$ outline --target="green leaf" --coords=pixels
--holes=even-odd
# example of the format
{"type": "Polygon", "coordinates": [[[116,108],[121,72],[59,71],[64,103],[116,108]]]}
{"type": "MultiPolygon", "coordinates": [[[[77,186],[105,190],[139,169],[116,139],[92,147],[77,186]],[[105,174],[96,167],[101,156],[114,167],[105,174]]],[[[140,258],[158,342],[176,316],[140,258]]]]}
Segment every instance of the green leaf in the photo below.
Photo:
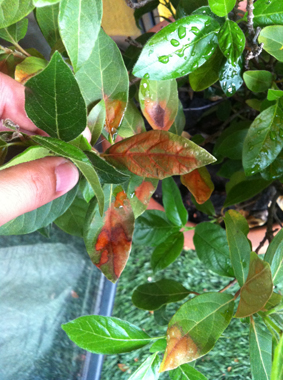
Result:
{"type": "Polygon", "coordinates": [[[105,198],[104,211],[102,215],[98,215],[95,198],[90,204],[84,228],[84,239],[87,251],[92,261],[103,273],[108,279],[114,283],[118,280],[127,262],[132,246],[132,237],[134,229],[134,216],[129,199],[121,186],[115,187],[112,184],[104,187],[105,198]]]}
{"type": "Polygon", "coordinates": [[[196,209],[209,216],[214,216],[216,215],[214,206],[211,200],[212,199],[209,199],[205,202],[202,204],[198,204],[195,199],[193,195],[191,193],[191,200],[194,205],[196,208],[196,209]]]}
{"type": "Polygon", "coordinates": [[[22,20],[8,27],[1,29],[0,30],[0,38],[1,38],[13,44],[19,43],[18,42],[22,39],[23,39],[26,34],[28,26],[28,19],[22,19],[22,20]]]}
{"type": "Polygon", "coordinates": [[[66,332],[69,338],[80,347],[92,353],[105,354],[115,354],[129,352],[140,348],[151,342],[151,339],[143,330],[130,323],[117,318],[94,315],[80,317],[72,321],[62,325],[62,329],[66,332]]]}
{"type": "Polygon", "coordinates": [[[229,59],[231,63],[237,62],[238,58],[240,57],[244,50],[245,46],[245,36],[243,32],[240,28],[235,22],[230,20],[226,20],[225,24],[221,28],[218,35],[218,40],[220,49],[225,57],[229,59]]]}
{"type": "Polygon", "coordinates": [[[123,173],[115,168],[93,151],[89,152],[86,153],[86,154],[95,170],[96,171],[101,183],[104,184],[106,183],[111,184],[120,184],[128,180],[130,176],[124,173],[123,173]]]}
{"type": "Polygon", "coordinates": [[[34,76],[44,69],[45,69],[48,63],[47,61],[41,58],[35,57],[27,57],[15,67],[15,78],[19,83],[24,84],[25,84],[27,80],[34,76]]]}
{"type": "Polygon", "coordinates": [[[74,140],[85,128],[87,123],[86,116],[86,107],[77,83],[73,75],[71,70],[64,61],[59,53],[55,52],[48,66],[40,73],[29,80],[26,84],[26,111],[29,118],[35,123],[37,127],[45,131],[52,137],[56,137],[66,141],[74,140]]]}
{"type": "Polygon", "coordinates": [[[47,226],[64,213],[70,206],[74,200],[77,192],[78,187],[77,186],[64,195],[43,206],[42,206],[35,210],[24,214],[12,220],[0,227],[0,235],[6,236],[9,235],[19,235],[28,234],[33,232],[39,229],[47,226]]]}
{"type": "Polygon", "coordinates": [[[191,86],[194,91],[202,91],[210,86],[216,82],[219,78],[219,72],[221,65],[223,61],[223,56],[218,47],[217,49],[207,62],[206,62],[200,67],[191,73],[189,75],[189,81],[191,86]]]}
{"type": "MultiPolygon", "coordinates": [[[[220,17],[213,13],[209,6],[207,5],[208,6],[203,6],[196,9],[192,12],[192,15],[205,15],[210,17],[216,20],[219,24],[219,25],[223,25],[225,23],[225,19],[224,17],[220,17]]],[[[206,4],[207,2],[207,0],[206,0],[206,4]]]]}
{"type": "Polygon", "coordinates": [[[78,197],[75,197],[74,201],[67,211],[53,222],[60,228],[60,229],[69,234],[74,236],[83,237],[83,228],[85,220],[86,213],[88,208],[88,203],[84,200],[78,197]]]}
{"type": "Polygon", "coordinates": [[[134,40],[140,45],[134,46],[136,45],[129,45],[123,55],[124,60],[127,70],[131,72],[141,52],[142,48],[147,41],[154,35],[154,33],[148,32],[143,34],[134,40]]]}
{"type": "Polygon", "coordinates": [[[181,253],[183,249],[184,243],[184,234],[181,232],[177,232],[168,236],[165,241],[159,244],[155,249],[152,254],[151,259],[151,266],[154,272],[164,269],[174,262],[181,253]]]}
{"type": "Polygon", "coordinates": [[[0,5],[0,28],[5,28],[19,21],[29,14],[33,10],[34,6],[32,2],[32,0],[14,0],[11,4],[11,0],[1,0],[0,5]]]}
{"type": "Polygon", "coordinates": [[[257,0],[254,4],[254,12],[253,10],[254,17],[253,22],[255,27],[262,26],[260,27],[271,25],[282,25],[283,23],[283,4],[281,1],[275,0],[268,0],[270,1],[262,0],[257,0]]]}
{"type": "Polygon", "coordinates": [[[243,76],[244,81],[248,88],[250,90],[256,93],[260,92],[264,92],[268,90],[271,86],[273,77],[271,72],[264,70],[249,70],[251,71],[246,71],[243,76]]]}
{"type": "Polygon", "coordinates": [[[268,167],[276,159],[283,147],[283,130],[282,126],[283,120],[283,112],[277,103],[262,112],[257,117],[252,124],[245,139],[243,147],[243,166],[247,176],[252,175],[261,171],[268,167]]]}
{"type": "Polygon", "coordinates": [[[273,363],[272,365],[271,380],[282,380],[283,378],[283,336],[281,336],[281,338],[275,350],[273,363]]]}
{"type": "Polygon", "coordinates": [[[134,236],[133,241],[134,239],[135,244],[149,246],[158,246],[162,242],[170,235],[176,232],[178,232],[180,227],[177,227],[171,224],[167,218],[164,212],[157,210],[149,210],[139,217],[136,221],[134,236]]]}
{"type": "Polygon", "coordinates": [[[121,122],[125,112],[128,100],[128,91],[129,84],[128,73],[126,69],[120,52],[114,41],[101,29],[97,38],[93,49],[89,58],[76,74],[77,79],[83,95],[88,106],[102,99],[105,101],[106,113],[106,130],[108,133],[115,134],[121,122]]]}
{"type": "Polygon", "coordinates": [[[234,7],[236,3],[236,0],[208,0],[211,10],[217,15],[221,17],[228,15],[229,11],[230,13],[234,7]]]}
{"type": "Polygon", "coordinates": [[[141,114],[138,110],[133,101],[129,101],[124,117],[118,131],[119,136],[126,138],[130,137],[136,134],[141,133],[146,131],[144,123],[144,120],[141,114]]]}
{"type": "Polygon", "coordinates": [[[153,129],[158,129],[168,131],[172,125],[178,112],[179,101],[178,94],[177,81],[173,79],[161,81],[151,80],[143,78],[141,81],[139,89],[139,99],[141,110],[143,114],[153,129]]]}
{"type": "Polygon", "coordinates": [[[81,134],[73,140],[68,143],[78,148],[83,151],[91,151],[92,149],[92,147],[86,138],[81,134]]]}
{"type": "Polygon", "coordinates": [[[281,90],[277,90],[269,89],[268,92],[267,99],[270,101],[274,101],[274,100],[276,101],[282,97],[283,95],[283,91],[281,90]]]}
{"type": "Polygon", "coordinates": [[[40,28],[43,35],[51,48],[53,48],[57,42],[61,40],[59,32],[58,18],[59,12],[59,4],[54,4],[54,5],[38,8],[36,10],[35,14],[37,22],[40,28]]]}
{"type": "Polygon", "coordinates": [[[62,0],[33,0],[34,5],[37,7],[42,7],[55,4],[60,2],[62,0]]]}
{"type": "Polygon", "coordinates": [[[282,48],[283,44],[283,25],[276,25],[272,26],[268,26],[261,30],[260,34],[258,38],[259,43],[263,43],[263,49],[273,56],[279,61],[282,62],[283,60],[283,52],[282,48]]]}
{"type": "MultiPolygon", "coordinates": [[[[250,353],[251,371],[254,379],[259,380],[270,380],[272,361],[272,336],[268,329],[264,328],[258,323],[252,320],[250,326],[250,337],[249,335],[250,343],[250,353]]],[[[279,380],[279,378],[275,379],[279,380]]]]}
{"type": "Polygon", "coordinates": [[[248,106],[255,110],[260,112],[261,111],[261,107],[262,101],[258,99],[254,98],[252,99],[248,99],[245,101],[248,106]]]}
{"type": "Polygon", "coordinates": [[[154,0],[150,2],[145,4],[144,6],[134,10],[134,16],[136,23],[137,27],[140,28],[139,21],[142,17],[144,15],[156,9],[159,5],[159,0],[154,0]]]}
{"type": "Polygon", "coordinates": [[[130,377],[128,380],[157,380],[159,377],[159,372],[160,360],[157,352],[155,354],[147,358],[138,368],[130,377]]]}
{"type": "Polygon", "coordinates": [[[60,140],[54,139],[50,137],[32,136],[33,140],[45,148],[48,149],[58,155],[70,159],[78,168],[84,176],[88,181],[92,188],[97,198],[99,206],[100,214],[104,213],[103,212],[104,202],[104,196],[99,180],[98,176],[87,156],[78,148],[72,145],[60,140]]]}
{"type": "Polygon", "coordinates": [[[141,309],[148,310],[157,310],[162,306],[170,303],[174,303],[184,299],[190,294],[190,291],[188,290],[178,282],[173,280],[163,279],[156,282],[151,283],[147,283],[139,286],[135,289],[132,295],[132,301],[135,306],[141,309]]]}
{"type": "Polygon", "coordinates": [[[133,74],[138,77],[145,77],[154,80],[163,80],[181,77],[193,71],[206,62],[214,51],[217,45],[217,33],[219,29],[219,25],[212,17],[197,15],[193,15],[181,19],[169,25],[164,28],[150,39],[143,49],[138,61],[133,70],[133,74]]]}
{"type": "Polygon", "coordinates": [[[234,304],[233,296],[222,293],[205,293],[190,300],[183,304],[170,321],[168,326],[167,335],[167,349],[164,356],[163,362],[161,363],[160,372],[173,369],[185,363],[190,362],[204,355],[211,350],[220,336],[230,323],[233,314],[234,304]]]}
{"type": "Polygon", "coordinates": [[[255,252],[251,252],[250,256],[250,260],[248,276],[243,286],[239,283],[242,286],[240,296],[240,300],[237,311],[235,315],[236,318],[244,318],[249,316],[263,309],[263,308],[273,293],[273,289],[272,276],[269,264],[261,260],[255,252]]]}
{"type": "Polygon", "coordinates": [[[278,279],[280,270],[283,266],[283,230],[280,230],[276,235],[268,247],[264,259],[266,262],[270,264],[271,271],[272,275],[272,279],[275,286],[279,283],[278,279]]]}
{"type": "Polygon", "coordinates": [[[180,366],[172,371],[169,372],[170,378],[172,380],[207,380],[207,378],[189,364],[184,364],[180,366]]]}
{"type": "Polygon", "coordinates": [[[191,13],[197,9],[197,8],[208,5],[208,0],[192,0],[188,1],[186,0],[180,0],[176,12],[176,19],[191,15],[191,13]]]}
{"type": "Polygon", "coordinates": [[[248,240],[246,236],[249,229],[246,221],[244,217],[239,213],[233,210],[228,210],[225,214],[224,220],[226,228],[226,233],[230,252],[231,262],[234,270],[235,276],[241,287],[245,283],[249,273],[249,269],[250,257],[251,248],[248,240]]]}
{"type": "Polygon", "coordinates": [[[169,220],[175,225],[180,227],[185,225],[188,220],[188,213],[183,203],[179,188],[172,177],[168,177],[162,181],[162,199],[165,210],[166,215],[169,220]]]}
{"type": "Polygon", "coordinates": [[[196,252],[200,260],[205,264],[207,268],[216,273],[222,276],[234,277],[234,272],[232,268],[229,251],[228,242],[226,236],[225,230],[218,225],[207,222],[203,222],[196,226],[194,235],[193,240],[195,246],[196,252]]]}
{"type": "Polygon", "coordinates": [[[219,79],[221,87],[226,96],[230,97],[231,96],[235,94],[238,89],[242,86],[243,82],[242,76],[241,75],[243,64],[243,59],[244,58],[240,57],[237,62],[231,62],[230,59],[227,59],[222,66],[219,73],[219,79]]]}
{"type": "Polygon", "coordinates": [[[79,187],[82,195],[86,202],[89,203],[91,199],[92,199],[96,196],[95,195],[89,183],[85,178],[81,178],[79,182],[79,187]]]}
{"type": "Polygon", "coordinates": [[[149,351],[151,353],[160,352],[164,352],[166,348],[167,344],[166,339],[160,339],[155,342],[154,342],[149,351]]]}
{"type": "Polygon", "coordinates": [[[92,136],[91,141],[91,145],[95,145],[95,144],[101,135],[103,128],[105,124],[106,116],[106,112],[105,101],[102,99],[99,103],[94,106],[88,116],[87,121],[88,129],[89,127],[92,136]]]}
{"type": "Polygon", "coordinates": [[[185,127],[186,123],[186,118],[183,110],[183,106],[180,100],[179,99],[178,105],[178,109],[176,117],[171,127],[170,126],[169,132],[173,133],[180,136],[182,133],[185,127]]]}
{"type": "Polygon", "coordinates": [[[49,155],[49,151],[46,149],[40,146],[33,146],[28,148],[23,152],[18,155],[12,159],[7,163],[4,165],[0,167],[0,171],[16,165],[27,162],[33,161],[38,159],[43,158],[49,155]]]}
{"type": "MultiPolygon", "coordinates": [[[[159,309],[154,311],[154,321],[158,324],[156,325],[163,326],[167,326],[171,318],[171,316],[167,315],[166,305],[164,305],[159,309]]],[[[165,341],[165,346],[164,351],[165,351],[167,344],[166,339],[165,341]]]]}
{"type": "Polygon", "coordinates": [[[95,45],[99,33],[102,16],[102,1],[100,0],[87,1],[79,0],[61,0],[60,4],[59,19],[59,26],[62,39],[72,63],[75,73],[88,60],[95,45]]]}

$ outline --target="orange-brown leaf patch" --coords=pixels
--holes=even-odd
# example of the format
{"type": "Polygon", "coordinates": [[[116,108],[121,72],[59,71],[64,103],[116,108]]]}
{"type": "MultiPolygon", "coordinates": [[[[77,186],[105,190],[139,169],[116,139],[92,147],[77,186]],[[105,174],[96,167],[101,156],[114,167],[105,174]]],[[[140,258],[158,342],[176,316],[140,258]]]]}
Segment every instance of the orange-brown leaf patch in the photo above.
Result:
{"type": "Polygon", "coordinates": [[[149,203],[150,199],[153,194],[155,190],[155,189],[154,185],[150,182],[146,181],[144,181],[136,188],[135,193],[136,197],[145,205],[146,205],[149,203]]]}
{"type": "Polygon", "coordinates": [[[164,101],[154,101],[147,98],[146,98],[144,102],[143,114],[153,129],[156,129],[168,131],[172,125],[174,121],[174,117],[172,117],[172,115],[171,110],[167,107],[166,106],[166,102],[164,101]]]}
{"type": "Polygon", "coordinates": [[[114,99],[110,99],[109,97],[105,96],[104,97],[105,104],[106,110],[106,123],[105,127],[107,132],[113,136],[113,135],[117,133],[117,130],[121,123],[124,113],[125,113],[126,103],[120,100],[114,99]]]}
{"type": "Polygon", "coordinates": [[[198,204],[202,204],[207,201],[210,197],[214,189],[214,185],[212,181],[209,173],[205,167],[202,167],[182,176],[181,177],[181,181],[183,185],[185,185],[195,198],[198,204]]]}

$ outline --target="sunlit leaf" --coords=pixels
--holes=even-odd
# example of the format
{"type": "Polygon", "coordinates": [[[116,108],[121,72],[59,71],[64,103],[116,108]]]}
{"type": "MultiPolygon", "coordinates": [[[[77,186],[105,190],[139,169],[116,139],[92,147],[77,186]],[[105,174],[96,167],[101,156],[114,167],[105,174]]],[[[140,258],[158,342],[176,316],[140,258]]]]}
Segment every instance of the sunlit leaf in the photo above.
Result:
{"type": "Polygon", "coordinates": [[[148,310],[157,310],[163,305],[180,301],[189,295],[191,292],[178,282],[173,280],[165,279],[155,282],[151,283],[147,283],[139,286],[135,289],[132,295],[132,301],[135,306],[141,309],[148,310]]]}
{"type": "Polygon", "coordinates": [[[52,49],[58,41],[61,41],[59,30],[58,20],[59,10],[59,4],[54,4],[54,5],[43,7],[37,8],[35,12],[36,19],[39,26],[44,37],[52,49]]]}
{"type": "Polygon", "coordinates": [[[259,43],[263,43],[263,49],[276,58],[278,61],[282,62],[283,60],[283,52],[282,48],[283,44],[283,25],[275,25],[271,26],[268,26],[261,30],[260,34],[258,38],[259,43]]]}
{"type": "Polygon", "coordinates": [[[220,336],[230,323],[232,317],[234,305],[233,295],[221,293],[205,293],[190,300],[183,304],[170,321],[168,326],[167,335],[167,348],[160,369],[161,372],[173,369],[183,364],[194,360],[204,355],[211,350],[220,336]]]}
{"type": "Polygon", "coordinates": [[[257,312],[262,309],[272,295],[273,289],[272,277],[270,268],[269,264],[263,261],[258,257],[256,253],[252,252],[251,253],[249,271],[247,279],[241,289],[239,306],[235,315],[236,318],[243,318],[251,315],[257,312]]]}
{"type": "Polygon", "coordinates": [[[185,207],[178,187],[173,178],[169,177],[162,181],[162,199],[165,211],[167,217],[174,225],[179,226],[183,226],[187,223],[188,219],[188,213],[185,207]]]}
{"type": "Polygon", "coordinates": [[[189,364],[184,364],[180,366],[172,371],[169,372],[170,378],[172,380],[207,380],[207,378],[189,364]]]}
{"type": "Polygon", "coordinates": [[[84,239],[88,253],[92,261],[103,273],[111,282],[116,282],[120,276],[127,262],[132,246],[132,237],[134,229],[134,216],[129,199],[121,187],[114,188],[112,184],[104,188],[105,198],[104,212],[101,217],[94,203],[90,211],[85,226],[84,239]]]}
{"type": "Polygon", "coordinates": [[[283,92],[282,90],[268,89],[268,91],[267,100],[272,101],[276,101],[282,97],[283,96],[283,92]]]}
{"type": "Polygon", "coordinates": [[[199,167],[206,165],[215,161],[214,157],[202,148],[193,143],[187,139],[165,131],[155,130],[139,134],[112,145],[102,156],[112,164],[118,167],[126,168],[135,174],[145,177],[161,179],[174,175],[185,174],[199,167]]]}
{"type": "Polygon", "coordinates": [[[0,38],[1,38],[13,44],[17,43],[22,39],[23,39],[26,34],[28,26],[28,19],[23,19],[16,23],[0,30],[0,38]]]}
{"type": "Polygon", "coordinates": [[[159,369],[160,361],[159,357],[157,353],[156,353],[151,356],[148,357],[138,368],[130,377],[128,380],[157,380],[159,377],[159,369]]]}
{"type": "Polygon", "coordinates": [[[230,97],[231,96],[235,94],[238,89],[242,86],[243,82],[242,75],[241,75],[243,68],[243,59],[241,55],[237,61],[233,62],[231,62],[229,58],[223,63],[219,73],[219,81],[222,89],[226,96],[230,97]]]}
{"type": "Polygon", "coordinates": [[[62,325],[63,330],[65,331],[70,339],[80,347],[93,353],[106,354],[115,354],[127,352],[138,349],[151,342],[151,338],[141,329],[130,323],[117,318],[94,315],[80,317],[72,321],[62,325]]]}
{"type": "Polygon", "coordinates": [[[234,7],[236,3],[236,0],[208,0],[209,5],[212,11],[217,15],[221,17],[228,15],[229,11],[230,13],[234,7]]]}
{"type": "Polygon", "coordinates": [[[220,27],[218,23],[213,18],[202,15],[193,15],[181,19],[168,25],[151,38],[144,47],[138,61],[133,70],[133,74],[138,77],[154,80],[160,80],[171,79],[181,77],[195,70],[207,61],[217,46],[217,33],[220,27]]]}
{"type": "Polygon", "coordinates": [[[267,251],[264,258],[265,261],[270,264],[271,271],[272,275],[272,279],[275,286],[279,283],[279,277],[280,271],[283,266],[283,230],[281,229],[276,235],[268,247],[267,251]]]}
{"type": "Polygon", "coordinates": [[[165,338],[157,340],[155,343],[154,342],[150,349],[150,353],[160,352],[164,352],[166,348],[167,344],[166,340],[165,338]]]}
{"type": "Polygon", "coordinates": [[[92,146],[96,143],[100,136],[104,127],[106,119],[106,112],[105,103],[103,99],[99,102],[99,103],[95,105],[89,114],[87,118],[87,124],[92,136],[91,141],[92,146]]]}
{"type": "Polygon", "coordinates": [[[271,380],[279,380],[283,379],[283,335],[282,335],[278,345],[277,346],[275,350],[273,363],[272,365],[271,380]]]}
{"type": "Polygon", "coordinates": [[[283,4],[281,1],[273,0],[265,1],[267,0],[257,0],[254,4],[254,8],[253,12],[254,16],[253,22],[255,27],[259,26],[264,27],[262,26],[275,25],[282,25],[283,23],[283,4]]]}
{"type": "Polygon", "coordinates": [[[129,101],[126,111],[121,124],[118,130],[119,137],[120,136],[124,138],[127,138],[139,133],[145,132],[145,129],[144,120],[141,114],[138,110],[133,101],[129,101]]]}
{"type": "Polygon", "coordinates": [[[225,230],[218,225],[207,222],[203,222],[196,226],[194,235],[193,240],[197,254],[200,260],[205,264],[207,268],[216,273],[222,276],[234,277],[234,272],[231,263],[229,251],[228,242],[226,236],[225,230]]]}
{"type": "Polygon", "coordinates": [[[62,0],[33,0],[34,5],[37,7],[42,7],[58,3],[62,0]]]}
{"type": "Polygon", "coordinates": [[[47,62],[43,59],[35,57],[28,57],[21,62],[21,63],[16,66],[15,73],[15,80],[22,84],[25,84],[27,80],[28,80],[41,71],[47,66],[47,62]]]}
{"type": "Polygon", "coordinates": [[[162,81],[150,80],[145,78],[141,80],[139,94],[139,99],[142,113],[145,117],[153,129],[158,129],[168,131],[172,125],[178,112],[178,96],[177,81],[174,79],[162,81]]]}
{"type": "MultiPolygon", "coordinates": [[[[77,79],[83,95],[88,106],[102,99],[105,101],[106,113],[106,129],[109,134],[115,134],[121,122],[127,106],[129,85],[128,73],[125,66],[120,52],[114,41],[101,29],[93,49],[89,58],[76,74],[77,79]]],[[[88,46],[86,51],[90,51],[88,46]]]]}
{"type": "Polygon", "coordinates": [[[187,174],[181,176],[181,180],[182,184],[188,188],[188,189],[193,195],[198,204],[202,204],[207,201],[210,197],[214,189],[214,185],[211,179],[211,177],[206,167],[201,167],[187,174]]]}
{"type": "Polygon", "coordinates": [[[75,73],[88,60],[95,45],[97,37],[99,33],[102,16],[102,1],[100,0],[87,1],[79,0],[60,0],[59,22],[60,34],[72,63],[75,73]]]}
{"type": "Polygon", "coordinates": [[[74,140],[85,128],[87,123],[86,114],[86,107],[77,83],[70,68],[64,61],[59,53],[55,52],[49,64],[41,73],[30,79],[26,84],[26,110],[27,114],[37,127],[45,131],[52,137],[56,137],[66,141],[74,140]]]}
{"type": "Polygon", "coordinates": [[[226,20],[225,24],[221,28],[218,35],[219,46],[224,56],[229,59],[231,63],[237,62],[238,59],[241,55],[244,50],[245,46],[245,36],[243,32],[240,28],[234,21],[230,20],[226,20]]]}
{"type": "Polygon", "coordinates": [[[22,19],[29,14],[33,10],[34,6],[32,0],[14,0],[11,4],[11,0],[1,0],[0,7],[0,28],[4,28],[16,23],[17,22],[22,19]]]}
{"type": "MultiPolygon", "coordinates": [[[[0,170],[6,169],[13,166],[23,163],[33,161],[38,159],[43,158],[49,155],[49,150],[44,148],[40,146],[33,146],[28,148],[23,152],[16,156],[4,165],[0,167],[0,170]]],[[[1,139],[0,141],[0,147],[1,145],[1,139]]]]}

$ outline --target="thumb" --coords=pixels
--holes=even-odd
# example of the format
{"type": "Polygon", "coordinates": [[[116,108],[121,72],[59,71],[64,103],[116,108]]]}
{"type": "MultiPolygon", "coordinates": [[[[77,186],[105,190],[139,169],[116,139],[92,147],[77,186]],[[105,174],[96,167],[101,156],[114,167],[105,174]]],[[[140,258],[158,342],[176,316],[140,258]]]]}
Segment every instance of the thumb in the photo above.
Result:
{"type": "Polygon", "coordinates": [[[79,177],[78,169],[70,162],[64,158],[56,157],[48,157],[25,163],[0,171],[0,226],[22,214],[33,210],[61,196],[73,188],[78,181],[79,177]]]}

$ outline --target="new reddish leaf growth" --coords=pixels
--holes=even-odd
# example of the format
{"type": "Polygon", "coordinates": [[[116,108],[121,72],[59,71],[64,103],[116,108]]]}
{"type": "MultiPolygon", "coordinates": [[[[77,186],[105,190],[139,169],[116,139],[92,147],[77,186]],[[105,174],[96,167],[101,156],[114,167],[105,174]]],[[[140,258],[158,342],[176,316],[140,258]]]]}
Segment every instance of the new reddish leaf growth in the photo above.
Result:
{"type": "Polygon", "coordinates": [[[204,166],[191,172],[185,175],[181,176],[181,180],[182,184],[186,186],[196,199],[197,203],[202,204],[206,202],[210,197],[214,189],[214,185],[211,179],[210,175],[208,171],[204,166]]]}
{"type": "Polygon", "coordinates": [[[156,129],[168,131],[172,125],[173,124],[175,115],[172,118],[172,113],[170,109],[166,107],[166,102],[164,101],[160,101],[158,102],[153,100],[147,99],[145,99],[144,104],[143,113],[145,117],[153,129],[156,129]]]}
{"type": "Polygon", "coordinates": [[[150,182],[146,181],[144,181],[136,188],[135,193],[136,196],[139,200],[141,202],[145,205],[146,205],[149,203],[150,199],[153,194],[155,190],[155,186],[150,182]]]}

